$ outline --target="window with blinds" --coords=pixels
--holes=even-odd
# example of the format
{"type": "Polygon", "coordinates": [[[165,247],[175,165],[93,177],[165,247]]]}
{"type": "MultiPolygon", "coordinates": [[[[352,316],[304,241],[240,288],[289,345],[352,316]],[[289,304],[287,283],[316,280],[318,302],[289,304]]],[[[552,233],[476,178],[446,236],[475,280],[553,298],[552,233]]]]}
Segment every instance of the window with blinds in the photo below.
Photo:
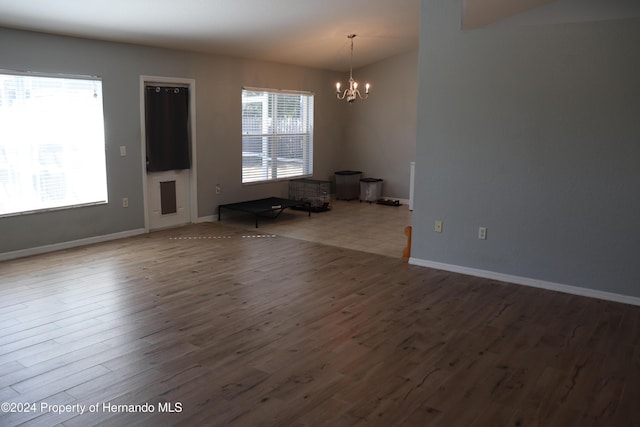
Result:
{"type": "Polygon", "coordinates": [[[311,176],[313,172],[313,112],[314,96],[310,93],[279,91],[264,89],[244,88],[242,92],[242,183],[252,183],[285,179],[296,177],[311,176]]]}
{"type": "Polygon", "coordinates": [[[48,76],[0,71],[0,216],[107,202],[107,189],[102,91],[101,80],[97,78],[69,76],[48,76]]]}

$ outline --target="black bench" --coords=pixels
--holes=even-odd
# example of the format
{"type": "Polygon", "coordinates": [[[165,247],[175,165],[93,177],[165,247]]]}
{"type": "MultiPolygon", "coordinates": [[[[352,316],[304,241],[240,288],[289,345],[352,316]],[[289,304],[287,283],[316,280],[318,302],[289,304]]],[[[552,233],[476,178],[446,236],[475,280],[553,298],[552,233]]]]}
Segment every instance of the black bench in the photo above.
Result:
{"type": "Polygon", "coordinates": [[[255,214],[256,220],[256,228],[258,228],[258,219],[260,215],[264,215],[268,213],[275,213],[274,218],[278,217],[284,209],[296,207],[306,207],[309,217],[311,213],[311,206],[310,202],[274,197],[267,198],[242,202],[220,205],[218,207],[218,221],[221,220],[221,208],[255,214]]]}

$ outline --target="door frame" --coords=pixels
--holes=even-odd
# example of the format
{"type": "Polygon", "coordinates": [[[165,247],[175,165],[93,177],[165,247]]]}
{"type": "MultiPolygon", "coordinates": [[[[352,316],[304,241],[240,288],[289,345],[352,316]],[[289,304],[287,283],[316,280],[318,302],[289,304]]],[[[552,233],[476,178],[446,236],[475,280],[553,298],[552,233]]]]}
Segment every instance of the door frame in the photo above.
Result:
{"type": "Polygon", "coordinates": [[[146,152],[145,87],[148,85],[157,85],[161,86],[180,85],[188,87],[189,91],[189,114],[191,166],[188,176],[189,182],[189,191],[187,195],[188,200],[189,218],[190,223],[197,223],[197,178],[196,131],[196,103],[195,99],[196,89],[196,79],[140,75],[140,104],[142,171],[144,216],[144,228],[146,233],[150,232],[149,223],[148,188],[146,162],[146,152]]]}

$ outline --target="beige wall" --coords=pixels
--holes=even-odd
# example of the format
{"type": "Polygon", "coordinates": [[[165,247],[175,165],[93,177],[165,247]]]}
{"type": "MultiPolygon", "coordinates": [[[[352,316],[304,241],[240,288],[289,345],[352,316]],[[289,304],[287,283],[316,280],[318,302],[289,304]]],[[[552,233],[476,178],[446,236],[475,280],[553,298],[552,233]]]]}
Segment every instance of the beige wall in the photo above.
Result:
{"type": "Polygon", "coordinates": [[[230,57],[57,36],[0,28],[0,67],[10,70],[27,70],[50,73],[97,75],[103,79],[109,205],[0,218],[0,254],[51,246],[139,230],[144,226],[143,179],[140,104],[140,75],[192,79],[196,81],[196,129],[198,217],[205,218],[214,215],[217,205],[269,196],[287,196],[288,181],[267,184],[241,185],[241,90],[243,86],[310,91],[315,93],[314,179],[332,180],[336,170],[360,168],[366,175],[384,179],[383,196],[408,199],[409,185],[409,162],[414,159],[415,139],[417,51],[407,53],[358,70],[355,75],[369,80],[373,86],[371,97],[366,101],[350,105],[335,98],[334,83],[348,74],[230,57]],[[120,157],[119,146],[127,146],[127,158],[120,157]],[[122,208],[120,200],[128,196],[129,208],[122,208]],[[215,184],[220,184],[222,193],[215,195],[215,184]]]}
{"type": "Polygon", "coordinates": [[[288,186],[286,181],[267,184],[241,185],[241,88],[245,86],[311,91],[315,93],[314,177],[327,180],[339,166],[343,144],[345,117],[336,106],[334,83],[341,73],[228,57],[48,35],[0,28],[0,68],[11,70],[28,70],[38,72],[101,76],[103,83],[109,204],[28,215],[0,218],[0,253],[5,253],[139,230],[144,227],[143,173],[140,108],[140,75],[192,79],[196,80],[196,130],[198,209],[197,216],[201,218],[213,215],[218,204],[227,203],[271,196],[287,196],[288,186]],[[124,209],[119,201],[128,196],[130,206],[124,209]],[[127,157],[120,157],[120,146],[127,146],[127,157]],[[215,194],[215,184],[221,184],[221,195],[215,194]]]}
{"type": "Polygon", "coordinates": [[[345,126],[345,155],[341,168],[362,171],[364,176],[383,179],[383,196],[387,198],[409,199],[410,162],[415,159],[418,53],[417,49],[354,71],[354,76],[360,83],[371,82],[371,96],[365,101],[359,100],[342,108],[343,113],[347,119],[345,126]]]}

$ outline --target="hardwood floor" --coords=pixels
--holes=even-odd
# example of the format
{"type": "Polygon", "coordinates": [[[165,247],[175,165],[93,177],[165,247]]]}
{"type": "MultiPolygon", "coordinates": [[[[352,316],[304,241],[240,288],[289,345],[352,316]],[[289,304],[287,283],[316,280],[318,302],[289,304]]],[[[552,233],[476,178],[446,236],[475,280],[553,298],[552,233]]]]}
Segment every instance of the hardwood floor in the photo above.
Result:
{"type": "Polygon", "coordinates": [[[398,258],[270,234],[264,226],[252,231],[222,223],[209,223],[0,263],[0,402],[10,403],[0,415],[0,425],[129,426],[200,425],[223,426],[567,426],[636,426],[640,419],[640,307],[525,287],[414,266],[398,258]],[[78,405],[59,412],[54,405],[78,405]]]}

